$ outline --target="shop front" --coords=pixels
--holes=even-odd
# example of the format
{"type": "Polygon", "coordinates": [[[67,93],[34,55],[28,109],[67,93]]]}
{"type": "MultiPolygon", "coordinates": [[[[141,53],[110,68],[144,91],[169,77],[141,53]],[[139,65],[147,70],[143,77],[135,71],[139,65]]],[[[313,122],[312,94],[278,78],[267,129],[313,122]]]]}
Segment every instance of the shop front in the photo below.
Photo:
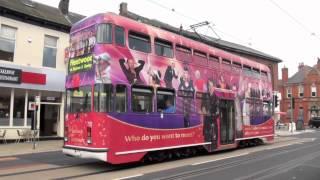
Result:
{"type": "Polygon", "coordinates": [[[63,137],[64,101],[65,72],[47,68],[36,68],[11,64],[0,64],[0,129],[7,131],[7,139],[15,139],[19,138],[18,131],[29,130],[31,129],[32,118],[34,118],[34,111],[30,111],[30,103],[36,102],[35,101],[36,96],[40,97],[40,105],[36,114],[36,126],[39,131],[38,135],[41,137],[63,137]]]}

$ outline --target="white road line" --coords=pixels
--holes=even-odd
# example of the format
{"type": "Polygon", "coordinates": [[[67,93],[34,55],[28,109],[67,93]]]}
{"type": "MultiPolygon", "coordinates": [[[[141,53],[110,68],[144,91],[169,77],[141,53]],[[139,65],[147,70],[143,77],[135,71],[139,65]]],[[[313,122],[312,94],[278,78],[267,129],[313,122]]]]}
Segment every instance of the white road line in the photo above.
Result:
{"type": "Polygon", "coordinates": [[[113,179],[116,180],[121,180],[133,178],[142,176],[145,174],[138,174],[130,176],[129,176],[113,179]]]}
{"type": "Polygon", "coordinates": [[[264,148],[268,150],[280,148],[293,145],[293,144],[297,144],[295,143],[289,143],[291,144],[287,144],[279,146],[272,147],[264,148]]]}
{"type": "Polygon", "coordinates": [[[226,159],[242,156],[250,154],[247,152],[245,153],[243,153],[231,156],[224,157],[211,160],[207,161],[200,162],[191,164],[193,166],[203,164],[217,161],[226,159]]]}

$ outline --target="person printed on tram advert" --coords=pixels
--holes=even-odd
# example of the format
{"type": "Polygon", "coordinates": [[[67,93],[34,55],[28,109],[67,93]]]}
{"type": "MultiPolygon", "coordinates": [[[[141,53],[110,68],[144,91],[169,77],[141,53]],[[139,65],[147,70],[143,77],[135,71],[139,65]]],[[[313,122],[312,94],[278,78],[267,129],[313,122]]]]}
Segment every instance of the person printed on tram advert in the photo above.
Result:
{"type": "Polygon", "coordinates": [[[154,86],[152,87],[157,87],[161,86],[162,82],[161,78],[161,74],[160,70],[153,69],[152,67],[149,67],[148,71],[149,79],[149,85],[154,86]]]}
{"type": "Polygon", "coordinates": [[[235,76],[231,76],[230,80],[231,88],[232,91],[237,91],[238,90],[237,79],[235,76]]]}
{"type": "MultiPolygon", "coordinates": [[[[183,91],[187,94],[193,94],[195,90],[194,88],[192,79],[190,77],[189,70],[187,66],[185,66],[184,69],[182,77],[180,77],[180,84],[178,88],[178,90],[182,90],[183,91]],[[188,92],[189,91],[191,92],[188,92]]],[[[188,95],[183,97],[183,104],[184,122],[184,127],[189,127],[190,125],[190,115],[192,103],[193,97],[188,95]]]]}
{"type": "Polygon", "coordinates": [[[171,61],[167,68],[165,72],[164,79],[165,84],[167,88],[173,88],[172,82],[174,77],[176,80],[178,77],[178,73],[175,69],[175,63],[172,59],[171,61]]]}
{"type": "Polygon", "coordinates": [[[96,72],[95,73],[96,79],[96,83],[111,83],[110,70],[111,70],[110,61],[111,59],[109,54],[107,53],[103,53],[99,55],[94,57],[95,68],[96,72]]]}
{"type": "Polygon", "coordinates": [[[206,114],[204,118],[203,129],[203,133],[205,142],[212,142],[210,143],[212,144],[207,147],[211,150],[213,150],[217,148],[217,119],[219,115],[219,111],[218,108],[219,104],[219,100],[215,93],[216,89],[216,84],[214,80],[210,79],[209,79],[207,83],[208,91],[208,101],[206,101],[206,108],[208,112],[206,114]]]}
{"type": "Polygon", "coordinates": [[[196,70],[195,73],[195,90],[201,92],[207,91],[206,90],[206,85],[205,81],[201,78],[201,74],[199,70],[196,70]]]}
{"type": "Polygon", "coordinates": [[[137,64],[134,59],[129,59],[126,61],[125,59],[121,59],[119,60],[120,66],[121,68],[126,77],[130,84],[143,84],[143,83],[140,77],[140,73],[144,66],[145,62],[146,61],[140,60],[139,60],[137,64]]]}
{"type": "Polygon", "coordinates": [[[217,87],[223,89],[230,89],[230,86],[226,81],[223,73],[221,73],[219,77],[219,79],[217,87]]]}

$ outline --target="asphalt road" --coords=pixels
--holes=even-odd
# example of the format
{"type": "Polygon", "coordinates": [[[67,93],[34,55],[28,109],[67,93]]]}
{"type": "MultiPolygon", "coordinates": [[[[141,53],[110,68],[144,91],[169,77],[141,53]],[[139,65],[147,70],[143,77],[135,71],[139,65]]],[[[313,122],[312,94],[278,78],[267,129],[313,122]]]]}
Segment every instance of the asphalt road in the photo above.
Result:
{"type": "Polygon", "coordinates": [[[221,180],[228,179],[244,180],[251,179],[278,179],[285,180],[287,179],[320,180],[320,131],[304,134],[288,138],[283,138],[277,143],[248,148],[222,152],[178,160],[151,164],[134,164],[118,166],[112,166],[99,161],[87,159],[81,159],[65,156],[60,151],[4,157],[0,157],[0,179],[19,179],[26,180],[30,179],[34,180],[39,179],[114,179],[198,179],[217,179],[221,180]]]}

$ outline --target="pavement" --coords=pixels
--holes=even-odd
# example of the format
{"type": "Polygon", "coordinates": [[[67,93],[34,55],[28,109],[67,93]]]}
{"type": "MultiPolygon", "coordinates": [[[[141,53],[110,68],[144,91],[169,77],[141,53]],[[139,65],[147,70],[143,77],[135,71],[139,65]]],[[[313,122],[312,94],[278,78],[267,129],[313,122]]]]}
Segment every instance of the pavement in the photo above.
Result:
{"type": "Polygon", "coordinates": [[[44,152],[48,152],[61,150],[63,145],[63,140],[46,140],[42,141],[37,141],[36,144],[35,149],[33,149],[33,143],[31,142],[10,143],[6,144],[0,144],[0,157],[10,156],[17,155],[26,154],[30,154],[44,152]]]}
{"type": "MultiPolygon", "coordinates": [[[[0,144],[0,157],[10,156],[17,155],[26,154],[30,154],[44,152],[60,151],[62,148],[63,144],[63,140],[45,140],[41,141],[38,141],[36,144],[35,149],[33,149],[33,143],[31,142],[10,143],[6,144],[0,144]]],[[[289,141],[296,138],[290,136],[293,136],[306,133],[311,133],[316,132],[316,130],[310,129],[300,131],[290,132],[287,130],[276,130],[275,135],[275,142],[289,141]]]]}
{"type": "Polygon", "coordinates": [[[285,129],[281,130],[276,130],[275,133],[276,136],[291,136],[307,133],[313,133],[317,131],[313,129],[298,130],[291,132],[289,130],[285,129]]]}

